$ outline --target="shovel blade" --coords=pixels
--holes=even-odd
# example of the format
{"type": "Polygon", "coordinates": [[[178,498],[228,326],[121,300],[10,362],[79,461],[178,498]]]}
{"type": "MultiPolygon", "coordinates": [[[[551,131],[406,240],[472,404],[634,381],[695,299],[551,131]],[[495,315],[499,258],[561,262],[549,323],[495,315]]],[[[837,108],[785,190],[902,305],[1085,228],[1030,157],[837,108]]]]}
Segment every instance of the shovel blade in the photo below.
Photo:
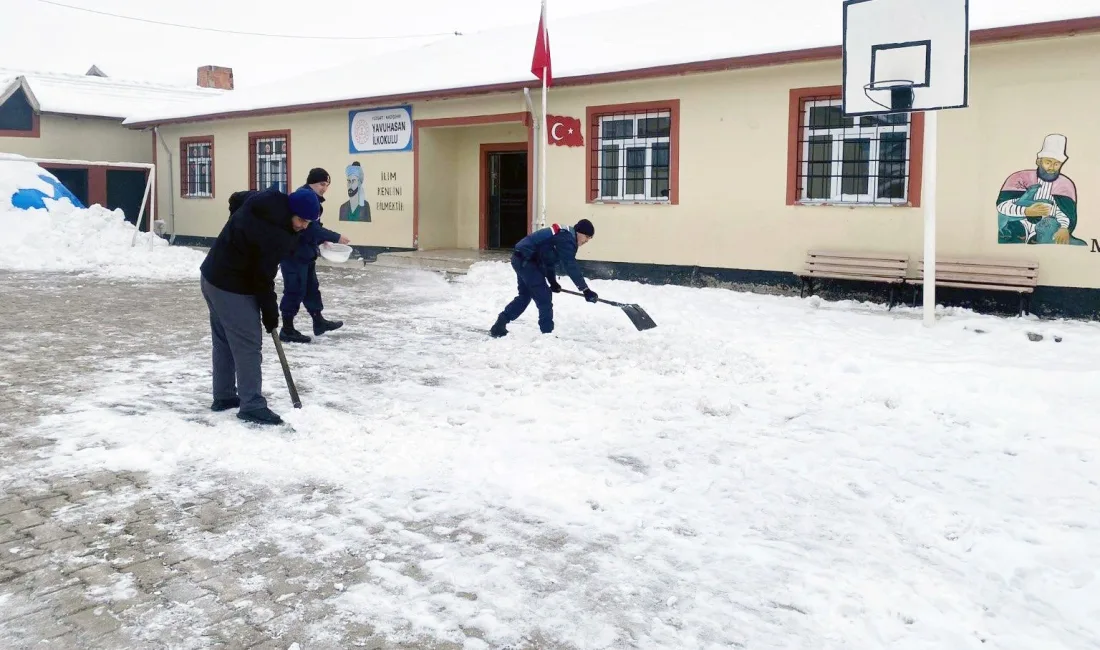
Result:
{"type": "Polygon", "coordinates": [[[642,331],[655,328],[657,325],[645,310],[640,306],[636,304],[627,304],[620,307],[635,326],[637,330],[642,331]]]}

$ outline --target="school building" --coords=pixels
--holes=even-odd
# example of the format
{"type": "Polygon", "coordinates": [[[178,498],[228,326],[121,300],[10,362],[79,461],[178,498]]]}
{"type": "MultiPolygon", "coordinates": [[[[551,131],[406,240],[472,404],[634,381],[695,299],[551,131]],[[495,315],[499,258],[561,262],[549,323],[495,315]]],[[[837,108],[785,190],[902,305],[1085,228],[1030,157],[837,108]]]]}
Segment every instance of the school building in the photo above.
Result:
{"type": "MultiPolygon", "coordinates": [[[[585,216],[596,224],[596,237],[580,254],[592,276],[799,293],[798,272],[813,249],[907,254],[911,274],[918,276],[923,250],[922,174],[925,118],[921,114],[852,118],[841,114],[841,3],[777,0],[748,24],[720,3],[684,2],[550,22],[554,77],[548,96],[547,222],[570,224],[585,216]]],[[[536,224],[536,122],[542,84],[529,72],[536,27],[475,34],[173,108],[130,115],[128,127],[154,132],[168,146],[158,152],[158,214],[172,216],[178,243],[211,242],[226,220],[228,195],[243,188],[298,187],[311,167],[325,167],[334,179],[325,204],[325,224],[347,235],[367,256],[402,251],[507,249],[536,224]]],[[[1054,6],[1014,0],[970,0],[969,108],[938,113],[938,256],[1036,262],[1039,276],[1030,311],[1039,315],[1100,316],[1100,201],[1087,184],[1100,176],[1100,130],[1092,101],[1100,80],[1100,15],[1085,2],[1054,6]],[[1028,199],[1052,206],[1033,208],[1028,199]]],[[[937,292],[941,302],[1015,309],[1015,295],[943,288],[937,292]]],[[[875,283],[822,282],[822,295],[883,296],[875,283]]]]}
{"type": "Polygon", "coordinates": [[[111,209],[121,208],[131,222],[137,220],[147,181],[147,168],[119,165],[108,166],[101,163],[153,164],[155,144],[149,134],[123,126],[123,120],[134,111],[150,110],[219,95],[232,87],[231,79],[226,86],[212,75],[210,65],[199,68],[195,87],[110,78],[94,64],[84,75],[0,68],[0,152],[13,153],[33,158],[57,161],[41,163],[85,205],[98,204],[111,209]]]}

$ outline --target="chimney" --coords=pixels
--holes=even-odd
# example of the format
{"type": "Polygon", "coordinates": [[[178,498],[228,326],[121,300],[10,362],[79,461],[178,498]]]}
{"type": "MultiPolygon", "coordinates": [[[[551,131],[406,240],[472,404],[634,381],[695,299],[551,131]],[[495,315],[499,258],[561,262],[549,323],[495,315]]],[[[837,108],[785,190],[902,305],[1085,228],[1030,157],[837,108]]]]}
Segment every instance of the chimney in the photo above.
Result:
{"type": "Polygon", "coordinates": [[[231,90],[234,88],[233,72],[231,68],[208,65],[206,66],[200,66],[197,70],[197,85],[201,87],[231,90]]]}

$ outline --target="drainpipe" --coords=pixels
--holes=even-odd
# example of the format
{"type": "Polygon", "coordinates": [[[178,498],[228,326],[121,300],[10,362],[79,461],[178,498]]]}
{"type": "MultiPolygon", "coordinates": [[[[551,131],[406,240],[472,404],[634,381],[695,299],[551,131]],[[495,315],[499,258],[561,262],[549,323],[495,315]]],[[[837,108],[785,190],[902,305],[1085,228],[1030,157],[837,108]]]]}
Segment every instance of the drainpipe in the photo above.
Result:
{"type": "Polygon", "coordinates": [[[169,226],[170,232],[169,243],[173,245],[176,236],[174,220],[175,220],[175,201],[174,178],[172,159],[172,152],[167,146],[162,136],[159,131],[159,126],[154,126],[153,130],[156,136],[165,152],[169,171],[168,178],[170,186],[169,195],[169,226]]]}

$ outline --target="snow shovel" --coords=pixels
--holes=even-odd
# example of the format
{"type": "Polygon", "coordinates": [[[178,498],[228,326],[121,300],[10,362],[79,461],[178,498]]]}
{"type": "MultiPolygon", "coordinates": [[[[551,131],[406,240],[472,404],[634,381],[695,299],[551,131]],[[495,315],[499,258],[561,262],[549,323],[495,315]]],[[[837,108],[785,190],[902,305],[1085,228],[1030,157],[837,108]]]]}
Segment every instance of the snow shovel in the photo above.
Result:
{"type": "Polygon", "coordinates": [[[271,333],[273,340],[290,394],[294,408],[302,408],[302,404],[292,378],[290,370],[280,341],[277,333],[274,329],[271,333]]]}
{"type": "MultiPolygon", "coordinates": [[[[625,304],[598,298],[598,302],[621,308],[638,330],[641,331],[655,328],[656,324],[644,309],[640,305],[634,304],[625,304]]],[[[567,290],[563,288],[561,292],[583,297],[583,293],[567,290]]]]}

